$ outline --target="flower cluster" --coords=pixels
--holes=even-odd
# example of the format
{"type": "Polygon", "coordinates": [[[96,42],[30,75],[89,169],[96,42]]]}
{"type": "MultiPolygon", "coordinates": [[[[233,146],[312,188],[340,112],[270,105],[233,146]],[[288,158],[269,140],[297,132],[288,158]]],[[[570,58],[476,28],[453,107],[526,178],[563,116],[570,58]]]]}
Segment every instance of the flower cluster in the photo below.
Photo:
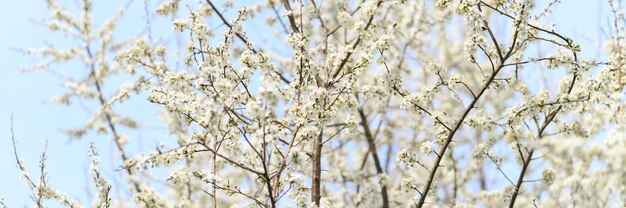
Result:
{"type": "MultiPolygon", "coordinates": [[[[18,50],[28,55],[42,57],[43,61],[33,65],[28,70],[52,69],[52,64],[79,63],[83,71],[74,74],[65,81],[66,91],[51,102],[73,106],[76,102],[94,110],[84,125],[67,130],[66,135],[77,138],[92,139],[91,133],[107,136],[114,150],[119,173],[128,183],[128,191],[117,193],[118,185],[108,183],[103,176],[112,170],[98,167],[102,162],[94,147],[90,147],[92,179],[98,192],[93,204],[100,207],[226,207],[238,206],[359,207],[365,206],[382,207],[409,206],[510,207],[531,205],[553,207],[581,206],[596,207],[595,201],[606,201],[606,205],[623,204],[624,195],[623,140],[626,110],[623,93],[626,54],[620,34],[609,46],[611,55],[605,59],[587,59],[582,47],[553,27],[546,27],[555,0],[545,5],[532,0],[446,0],[288,1],[268,0],[259,4],[234,1],[203,1],[196,5],[185,1],[167,0],[155,5],[145,4],[146,25],[137,36],[120,38],[117,26],[124,11],[101,23],[93,22],[91,1],[83,0],[76,15],[52,0],[47,0],[51,15],[44,23],[50,30],[79,41],[63,50],[57,46],[18,50]],[[156,126],[159,134],[134,146],[144,131],[151,131],[156,126]],[[147,108],[160,110],[155,119],[144,116],[147,108]],[[123,109],[139,107],[137,121],[123,109]],[[555,50],[551,55],[543,56],[547,50],[555,50]]],[[[31,180],[26,168],[17,160],[24,177],[38,198],[58,201],[67,206],[80,206],[44,183],[31,180]]]]}

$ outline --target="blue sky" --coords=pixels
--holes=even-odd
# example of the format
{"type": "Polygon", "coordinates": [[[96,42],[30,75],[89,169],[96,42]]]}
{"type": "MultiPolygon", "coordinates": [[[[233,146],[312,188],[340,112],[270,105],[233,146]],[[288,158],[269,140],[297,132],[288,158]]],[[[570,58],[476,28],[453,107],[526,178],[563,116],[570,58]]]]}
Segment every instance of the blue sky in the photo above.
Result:
{"type": "MultiPolygon", "coordinates": [[[[37,174],[37,166],[38,158],[47,139],[49,158],[47,168],[51,186],[88,205],[90,197],[87,190],[91,190],[86,153],[90,142],[95,141],[102,156],[102,167],[108,170],[115,169],[119,161],[110,161],[113,146],[108,144],[110,140],[106,137],[94,135],[79,141],[72,141],[62,132],[65,128],[78,126],[88,118],[89,111],[80,106],[62,106],[47,103],[54,96],[64,92],[62,80],[52,73],[44,71],[36,73],[21,73],[18,68],[33,63],[37,60],[18,53],[9,48],[36,47],[51,43],[58,43],[61,48],[67,43],[61,36],[48,32],[46,28],[33,23],[41,20],[48,15],[45,6],[45,1],[28,0],[18,1],[1,0],[4,6],[0,7],[0,25],[3,29],[0,33],[0,61],[2,73],[0,77],[0,197],[4,197],[7,205],[15,207],[31,206],[27,184],[22,181],[14,159],[10,136],[10,116],[14,114],[14,127],[19,153],[32,174],[37,174]]],[[[557,6],[551,20],[558,24],[557,30],[569,36],[583,47],[584,55],[588,57],[603,57],[598,49],[604,44],[598,40],[606,38],[608,31],[601,32],[600,27],[608,29],[610,10],[605,0],[567,0],[557,6]]],[[[94,6],[94,20],[100,22],[113,14],[123,5],[122,1],[95,1],[94,6]]],[[[128,11],[141,11],[128,14],[138,19],[124,21],[142,21],[143,9],[142,1],[135,1],[128,11]]],[[[144,138],[148,143],[153,141],[163,132],[157,128],[140,135],[129,135],[136,138],[144,138]]],[[[120,32],[130,34],[136,34],[141,30],[129,24],[122,24],[120,32]]],[[[156,112],[150,109],[132,113],[136,116],[154,116],[156,112]]],[[[73,0],[61,2],[68,7],[73,8],[79,3],[73,0]]],[[[123,110],[130,112],[142,105],[131,104],[130,108],[123,110]]],[[[117,172],[108,172],[107,176],[114,176],[117,172]]],[[[78,70],[71,69],[63,71],[72,72],[78,70]]],[[[57,206],[50,203],[51,208],[57,206]]]]}

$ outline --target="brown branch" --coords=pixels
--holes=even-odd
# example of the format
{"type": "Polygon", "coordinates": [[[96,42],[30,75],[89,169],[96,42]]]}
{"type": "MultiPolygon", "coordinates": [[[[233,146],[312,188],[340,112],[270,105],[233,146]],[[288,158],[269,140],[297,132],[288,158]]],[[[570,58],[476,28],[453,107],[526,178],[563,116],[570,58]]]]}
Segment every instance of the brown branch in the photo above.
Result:
{"type": "MultiPolygon", "coordinates": [[[[335,79],[340,73],[348,61],[352,54],[352,53],[360,43],[362,39],[361,35],[359,35],[354,43],[347,52],[345,57],[344,57],[335,71],[331,77],[330,81],[331,80],[335,79]]],[[[375,15],[371,15],[368,21],[362,30],[366,31],[372,24],[375,15]]],[[[379,7],[382,3],[382,1],[379,1],[376,6],[379,7]]],[[[328,88],[332,82],[328,82],[326,87],[328,88]]]]}
{"type": "MultiPolygon", "coordinates": [[[[126,167],[126,163],[129,158],[124,151],[123,146],[120,141],[120,137],[112,120],[111,114],[107,111],[103,112],[107,124],[113,135],[114,139],[113,139],[116,146],[121,155],[123,161],[123,165],[129,176],[133,175],[131,168],[126,167]]],[[[95,61],[89,45],[89,42],[85,47],[88,57],[93,61],[89,64],[90,70],[90,77],[93,77],[95,86],[98,92],[98,100],[101,106],[107,106],[108,104],[103,95],[101,85],[96,74],[95,61]]],[[[142,190],[139,183],[131,178],[129,179],[134,187],[139,194],[142,190]]],[[[141,200],[148,206],[148,202],[141,200]]],[[[154,205],[154,200],[150,202],[154,205]]]]}
{"type": "MultiPolygon", "coordinates": [[[[517,197],[519,193],[522,183],[524,183],[524,177],[528,167],[530,163],[533,159],[532,158],[535,149],[531,149],[525,159],[516,185],[509,204],[509,208],[513,208],[517,197]]],[[[546,120],[538,131],[537,138],[540,139],[543,137],[544,132],[562,108],[560,105],[556,110],[549,114],[546,120]]],[[[577,76],[575,73],[573,79],[568,90],[569,95],[573,89],[577,76]]],[[[523,158],[524,159],[523,155],[519,155],[523,158]]],[[[560,97],[557,101],[559,102],[560,97]]]]}
{"type": "Polygon", "coordinates": [[[272,208],[276,208],[277,201],[276,200],[274,196],[274,187],[272,187],[268,164],[267,163],[271,162],[271,158],[267,158],[267,152],[266,154],[267,148],[267,143],[266,138],[267,134],[265,122],[263,122],[264,124],[262,128],[263,134],[262,138],[263,142],[262,144],[263,156],[261,157],[263,166],[263,174],[262,176],[266,183],[266,186],[268,193],[271,205],[272,208]]]}
{"type": "MultiPolygon", "coordinates": [[[[293,11],[290,5],[289,0],[284,0],[283,2],[288,13],[288,16],[289,22],[294,32],[295,33],[299,33],[300,31],[296,23],[293,13],[293,11]]],[[[300,15],[302,15],[301,13],[300,15]]]]}
{"type": "MultiPolygon", "coordinates": [[[[279,168],[275,176],[276,180],[275,187],[278,187],[277,190],[276,196],[277,194],[278,196],[280,191],[278,188],[281,187],[280,178],[282,174],[282,173],[285,169],[287,164],[287,160],[294,144],[294,142],[299,131],[301,126],[300,126],[295,129],[292,134],[292,138],[288,145],[287,150],[284,157],[282,159],[280,163],[279,168]]],[[[282,197],[280,196],[279,195],[278,199],[278,200],[282,197]]]]}
{"type": "MultiPolygon", "coordinates": [[[[509,204],[509,208],[513,208],[521,186],[524,181],[524,177],[528,167],[532,159],[533,154],[536,149],[531,149],[526,157],[515,188],[513,193],[511,197],[511,200],[509,204]]],[[[543,134],[549,125],[556,117],[558,113],[559,113],[563,106],[560,105],[557,109],[550,113],[548,115],[545,121],[542,125],[537,134],[537,139],[541,139],[543,136],[543,134]]],[[[578,76],[575,72],[567,92],[568,96],[572,91],[578,76]]],[[[571,48],[573,42],[563,36],[557,34],[557,36],[564,40],[571,48]]],[[[574,61],[577,62],[578,60],[576,52],[572,51],[574,57],[574,61]]],[[[561,102],[559,97],[555,103],[561,102]]]]}
{"type": "Polygon", "coordinates": [[[520,175],[517,182],[513,193],[511,197],[511,200],[509,204],[509,208],[513,208],[520,189],[523,182],[524,176],[530,163],[532,155],[533,155],[534,151],[534,150],[535,149],[531,150],[526,158],[523,162],[522,171],[521,169],[520,175]]]}
{"type": "Polygon", "coordinates": [[[207,145],[199,143],[201,145],[207,149],[197,150],[193,151],[196,152],[210,152],[227,161],[232,164],[236,166],[252,173],[256,175],[262,175],[262,172],[255,170],[250,167],[249,167],[242,163],[236,161],[219,153],[215,150],[211,148],[210,149],[207,145]]]}
{"type": "MultiPolygon", "coordinates": [[[[207,0],[207,2],[215,12],[220,18],[224,24],[232,30],[232,26],[224,17],[214,5],[210,0],[207,0]]],[[[246,44],[246,45],[250,51],[251,50],[253,53],[258,54],[258,51],[257,51],[253,48],[251,43],[240,33],[239,32],[235,32],[236,37],[246,44]]],[[[274,71],[279,77],[282,81],[288,84],[291,82],[279,72],[275,70],[274,71]]]]}
{"type": "MultiPolygon", "coordinates": [[[[432,167],[426,184],[423,189],[422,194],[418,203],[417,207],[421,208],[424,204],[427,196],[434,180],[435,175],[439,167],[445,153],[453,138],[456,133],[460,128],[464,120],[475,107],[478,101],[486,91],[494,80],[496,76],[500,71],[502,69],[502,65],[499,65],[497,69],[493,72],[487,81],[486,81],[481,90],[467,107],[459,120],[452,129],[445,140],[438,153],[432,167]]],[[[500,63],[504,63],[505,60],[500,63]]]]}
{"type": "Polygon", "coordinates": [[[19,158],[17,151],[14,133],[13,124],[13,114],[11,114],[11,128],[10,128],[12,144],[13,146],[13,150],[16,162],[21,172],[22,170],[22,175],[26,180],[27,184],[28,182],[29,187],[33,192],[31,198],[35,203],[36,207],[43,207],[42,204],[42,197],[38,187],[26,172],[26,168],[23,164],[19,158]]]}
{"type": "Polygon", "coordinates": [[[321,151],[323,143],[322,139],[323,135],[323,127],[318,136],[314,141],[313,145],[312,164],[312,180],[311,197],[311,201],[315,204],[319,206],[321,198],[321,151]]]}
{"type": "MultiPolygon", "coordinates": [[[[365,115],[362,107],[358,109],[358,111],[361,121],[360,123],[364,130],[364,134],[368,143],[369,151],[369,152],[373,153],[371,154],[374,161],[375,166],[376,170],[379,175],[384,173],[381,164],[377,151],[376,145],[374,139],[375,139],[372,134],[370,130],[366,115],[365,115]]],[[[381,190],[381,194],[383,202],[383,208],[388,208],[389,206],[387,188],[386,184],[382,184],[381,190]]]]}
{"type": "Polygon", "coordinates": [[[286,35],[287,34],[289,33],[287,28],[281,17],[281,16],[278,11],[273,2],[274,1],[268,1],[269,5],[269,7],[271,7],[275,15],[277,20],[278,20],[283,29],[286,35]]]}
{"type": "MultiPolygon", "coordinates": [[[[499,59],[501,63],[503,63],[505,59],[505,55],[504,57],[503,55],[496,38],[488,23],[486,19],[483,18],[482,21],[486,30],[487,30],[490,37],[493,42],[498,54],[499,59]]],[[[480,4],[477,5],[477,6],[480,12],[482,12],[482,7],[481,9],[480,4]]],[[[514,35],[515,37],[518,35],[514,35]]],[[[513,44],[512,48],[514,46],[513,44]]]]}

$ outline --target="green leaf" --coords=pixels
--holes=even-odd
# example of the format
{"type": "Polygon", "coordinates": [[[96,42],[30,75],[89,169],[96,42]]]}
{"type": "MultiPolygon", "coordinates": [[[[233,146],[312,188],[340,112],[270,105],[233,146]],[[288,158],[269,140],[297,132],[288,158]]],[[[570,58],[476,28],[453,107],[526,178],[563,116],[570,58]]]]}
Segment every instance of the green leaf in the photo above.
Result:
{"type": "Polygon", "coordinates": [[[581,52],[581,48],[580,45],[574,45],[571,47],[572,51],[577,52],[581,52]]]}
{"type": "Polygon", "coordinates": [[[198,178],[201,179],[202,177],[202,175],[198,172],[193,172],[193,175],[198,178]]]}

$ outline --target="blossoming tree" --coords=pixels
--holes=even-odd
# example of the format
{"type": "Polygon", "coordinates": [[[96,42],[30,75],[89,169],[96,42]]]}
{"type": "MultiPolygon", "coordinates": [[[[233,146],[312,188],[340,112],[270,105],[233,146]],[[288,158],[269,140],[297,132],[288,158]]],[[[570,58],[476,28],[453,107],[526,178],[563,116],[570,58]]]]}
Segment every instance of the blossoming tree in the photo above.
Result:
{"type": "MultiPolygon", "coordinates": [[[[146,6],[146,23],[150,28],[166,27],[174,36],[175,44],[167,44],[150,31],[118,41],[115,29],[124,11],[102,23],[94,23],[91,17],[92,5],[89,0],[81,1],[81,12],[74,14],[53,0],[46,0],[51,15],[46,23],[49,29],[81,42],[66,49],[51,47],[23,50],[26,54],[49,58],[29,69],[38,70],[67,61],[83,63],[84,76],[67,81],[67,93],[53,99],[55,103],[70,104],[77,100],[93,100],[99,108],[82,127],[66,131],[72,137],[87,139],[94,133],[107,134],[118,153],[118,162],[124,169],[118,175],[128,182],[128,192],[113,198],[112,186],[101,173],[96,146],[88,150],[92,163],[93,182],[99,193],[92,203],[96,207],[397,207],[473,207],[477,205],[488,207],[618,207],[626,204],[626,158],[624,85],[626,81],[623,15],[619,2],[611,0],[613,38],[607,39],[610,57],[589,59],[580,55],[582,47],[545,20],[559,0],[545,2],[530,0],[270,0],[236,5],[231,2],[167,0],[154,8],[146,6]],[[148,95],[143,104],[162,107],[160,122],[167,126],[168,134],[159,139],[173,145],[162,145],[152,152],[130,153],[124,131],[142,131],[141,124],[150,121],[129,119],[112,109],[135,96],[148,95]],[[252,23],[274,33],[271,40],[262,40],[246,28],[252,23]],[[149,25],[154,18],[167,19],[169,25],[149,25]],[[130,84],[118,85],[109,81],[111,77],[126,79],[130,84]],[[166,183],[164,188],[154,188],[153,183],[166,183]],[[117,89],[114,93],[105,93],[104,88],[117,89]]],[[[69,207],[81,207],[79,203],[45,183],[45,174],[37,180],[29,175],[23,162],[16,159],[33,194],[34,203],[40,208],[48,200],[55,200],[69,207]]],[[[46,157],[44,152],[40,165],[43,172],[46,157]]]]}

